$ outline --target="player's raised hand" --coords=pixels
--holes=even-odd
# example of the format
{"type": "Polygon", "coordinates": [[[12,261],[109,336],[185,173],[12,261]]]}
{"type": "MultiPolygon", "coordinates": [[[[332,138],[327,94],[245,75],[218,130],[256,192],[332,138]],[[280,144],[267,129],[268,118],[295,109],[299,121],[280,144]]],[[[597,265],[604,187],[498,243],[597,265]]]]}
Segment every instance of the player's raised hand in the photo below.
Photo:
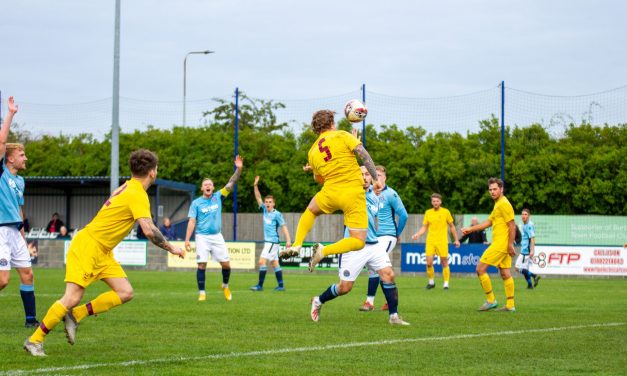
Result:
{"type": "Polygon", "coordinates": [[[238,154],[235,158],[234,163],[236,167],[237,168],[239,169],[243,168],[243,158],[239,155],[238,154]]]}
{"type": "Polygon", "coordinates": [[[312,171],[313,169],[309,164],[308,162],[307,164],[303,166],[303,171],[308,172],[312,171]]]}
{"type": "Polygon", "coordinates": [[[8,101],[8,108],[9,112],[14,114],[18,112],[19,106],[14,103],[14,98],[13,96],[9,96],[8,101]]]}
{"type": "Polygon", "coordinates": [[[352,128],[351,134],[356,138],[359,139],[359,132],[357,128],[352,128]]]}
{"type": "Polygon", "coordinates": [[[260,181],[260,176],[255,176],[254,183],[254,185],[258,185],[259,179],[260,181]]]}

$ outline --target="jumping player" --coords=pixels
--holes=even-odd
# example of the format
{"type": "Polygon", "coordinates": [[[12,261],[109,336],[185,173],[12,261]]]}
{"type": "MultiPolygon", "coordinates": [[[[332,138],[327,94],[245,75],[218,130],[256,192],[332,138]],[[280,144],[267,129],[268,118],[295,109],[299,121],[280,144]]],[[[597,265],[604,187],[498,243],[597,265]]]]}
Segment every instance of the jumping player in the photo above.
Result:
{"type": "Polygon", "coordinates": [[[349,133],[335,128],[334,111],[321,110],[314,113],[311,126],[318,137],[308,152],[308,164],[313,172],[315,180],[324,187],[313,197],[298,223],[294,244],[286,256],[291,256],[298,253],[306,236],[313,226],[317,217],[322,214],[330,214],[340,210],[344,215],[344,223],[349,232],[349,236],[325,247],[318,243],[313,248],[313,254],[310,260],[309,267],[310,273],[325,256],[332,254],[342,254],[350,251],[362,249],[365,245],[368,223],[368,216],[366,210],[366,201],[363,187],[364,181],[355,156],[358,155],[371,176],[375,177],[374,184],[375,191],[379,191],[382,187],[382,183],[378,180],[374,162],[359,140],[349,133]]]}

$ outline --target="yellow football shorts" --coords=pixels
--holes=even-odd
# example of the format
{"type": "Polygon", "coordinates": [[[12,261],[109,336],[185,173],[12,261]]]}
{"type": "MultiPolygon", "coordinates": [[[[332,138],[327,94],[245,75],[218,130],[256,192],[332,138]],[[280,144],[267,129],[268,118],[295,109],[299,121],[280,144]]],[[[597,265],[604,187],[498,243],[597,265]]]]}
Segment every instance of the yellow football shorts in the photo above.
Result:
{"type": "Polygon", "coordinates": [[[360,185],[355,186],[349,186],[325,187],[315,195],[315,199],[318,206],[324,213],[331,214],[339,210],[343,212],[344,216],[344,225],[349,228],[354,229],[368,229],[368,217],[367,213],[365,191],[360,185]]]}
{"type": "Polygon", "coordinates": [[[112,250],[106,248],[96,241],[84,230],[79,232],[72,240],[67,254],[65,282],[71,282],[87,288],[94,281],[107,278],[126,278],[127,276],[119,263],[114,259],[112,250]]]}
{"type": "Polygon", "coordinates": [[[503,269],[511,268],[512,262],[512,257],[506,252],[499,250],[491,244],[484,252],[480,260],[482,263],[494,266],[498,268],[503,269]]]}
{"type": "Polygon", "coordinates": [[[448,243],[444,243],[440,242],[441,243],[427,241],[425,249],[426,251],[426,256],[434,256],[436,255],[442,258],[444,258],[448,257],[448,243]]]}

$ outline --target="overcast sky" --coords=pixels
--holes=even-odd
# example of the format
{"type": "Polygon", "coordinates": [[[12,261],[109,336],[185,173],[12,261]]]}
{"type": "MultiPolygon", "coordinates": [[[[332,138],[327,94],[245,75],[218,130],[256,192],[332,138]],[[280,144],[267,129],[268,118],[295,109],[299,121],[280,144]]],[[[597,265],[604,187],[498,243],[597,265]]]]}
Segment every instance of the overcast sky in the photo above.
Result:
{"type": "MultiPolygon", "coordinates": [[[[357,90],[363,82],[370,91],[396,96],[417,97],[435,97],[459,95],[495,87],[503,79],[508,87],[540,93],[560,95],[576,95],[597,92],[627,84],[627,2],[618,0],[448,1],[320,0],[316,1],[260,0],[186,0],[172,1],[122,0],[121,33],[121,96],[146,100],[180,101],[182,97],[183,59],[188,52],[208,49],[217,51],[212,55],[189,56],[187,67],[187,100],[228,96],[236,86],[256,98],[298,99],[328,97],[357,90]]],[[[112,97],[114,22],[115,0],[69,1],[1,0],[0,88],[3,98],[13,94],[20,102],[36,104],[67,104],[87,102],[112,97]]]]}

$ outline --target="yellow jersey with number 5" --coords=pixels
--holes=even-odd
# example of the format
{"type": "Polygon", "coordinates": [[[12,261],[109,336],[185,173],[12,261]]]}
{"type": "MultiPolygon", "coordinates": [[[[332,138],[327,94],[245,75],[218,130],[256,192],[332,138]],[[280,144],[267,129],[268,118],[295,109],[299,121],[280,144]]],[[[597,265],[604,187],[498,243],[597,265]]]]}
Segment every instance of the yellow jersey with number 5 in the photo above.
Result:
{"type": "Polygon", "coordinates": [[[361,171],[355,155],[353,151],[361,142],[349,133],[341,130],[324,131],[318,138],[310,149],[308,155],[308,159],[309,165],[313,168],[313,172],[323,178],[325,186],[332,185],[358,185],[363,186],[364,183],[361,171]]]}

